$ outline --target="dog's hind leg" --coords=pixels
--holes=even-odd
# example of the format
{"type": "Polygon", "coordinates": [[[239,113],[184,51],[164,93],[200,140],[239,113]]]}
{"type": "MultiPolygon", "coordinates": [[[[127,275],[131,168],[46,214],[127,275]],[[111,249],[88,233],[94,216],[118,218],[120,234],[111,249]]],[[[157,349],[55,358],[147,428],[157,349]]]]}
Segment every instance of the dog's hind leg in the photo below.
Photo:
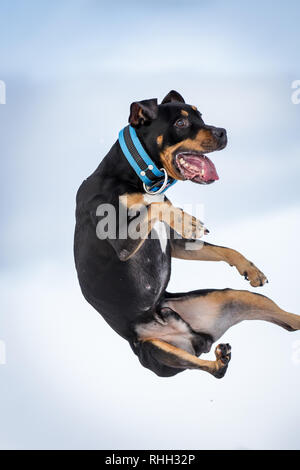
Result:
{"type": "Polygon", "coordinates": [[[210,289],[206,290],[199,290],[184,294],[167,294],[166,298],[162,305],[170,308],[179,314],[182,319],[189,324],[194,331],[208,334],[212,337],[214,341],[218,340],[228,328],[244,320],[262,320],[274,323],[290,331],[295,331],[300,329],[300,316],[284,311],[268,298],[262,295],[243,290],[235,290],[229,289],[219,290],[210,289]]]}
{"type": "Polygon", "coordinates": [[[216,361],[197,359],[202,352],[209,352],[212,342],[212,338],[208,335],[196,333],[177,313],[167,307],[157,309],[157,313],[151,318],[144,322],[136,324],[135,330],[138,341],[134,345],[133,349],[138,356],[142,364],[160,376],[172,376],[185,369],[197,369],[206,371],[218,378],[224,377],[231,355],[231,349],[229,344],[219,344],[215,350],[216,361]]]}
{"type": "Polygon", "coordinates": [[[205,371],[217,378],[221,378],[225,375],[231,356],[231,349],[229,344],[221,344],[217,346],[215,350],[216,360],[214,361],[200,359],[194,355],[178,347],[159,339],[148,338],[150,339],[140,341],[138,354],[141,364],[145,367],[150,369],[158,375],[164,377],[168,377],[176,374],[186,369],[196,369],[205,371]]]}

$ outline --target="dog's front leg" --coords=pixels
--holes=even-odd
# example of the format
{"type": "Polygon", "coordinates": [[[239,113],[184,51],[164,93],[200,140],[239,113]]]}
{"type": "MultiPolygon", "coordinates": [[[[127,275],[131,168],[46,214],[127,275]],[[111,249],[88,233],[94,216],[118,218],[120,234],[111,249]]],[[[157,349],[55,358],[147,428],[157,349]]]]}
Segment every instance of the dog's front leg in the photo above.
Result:
{"type": "Polygon", "coordinates": [[[248,260],[239,252],[230,248],[219,246],[196,240],[177,239],[171,238],[171,251],[172,257],[183,259],[192,260],[215,261],[223,261],[232,266],[236,267],[240,274],[244,276],[248,280],[253,287],[262,286],[267,282],[268,282],[266,277],[253,263],[248,260]]]}
{"type": "Polygon", "coordinates": [[[184,212],[182,209],[174,207],[164,196],[148,196],[138,192],[133,194],[125,194],[120,197],[120,202],[128,211],[128,219],[126,218],[128,236],[124,239],[117,238],[113,240],[109,240],[117,253],[121,261],[126,261],[132,257],[142,246],[157,221],[163,222],[180,235],[180,236],[191,239],[196,239],[202,237],[206,230],[202,223],[195,217],[184,212]]]}

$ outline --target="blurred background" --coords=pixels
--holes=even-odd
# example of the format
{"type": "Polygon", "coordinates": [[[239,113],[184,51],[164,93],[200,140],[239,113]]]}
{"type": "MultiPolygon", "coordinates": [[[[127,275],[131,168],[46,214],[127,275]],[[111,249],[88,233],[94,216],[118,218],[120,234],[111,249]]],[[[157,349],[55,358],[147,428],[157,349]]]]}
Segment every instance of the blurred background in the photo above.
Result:
{"type": "MultiPolygon", "coordinates": [[[[131,101],[156,97],[160,100],[173,88],[181,93],[187,102],[197,106],[206,122],[227,128],[229,140],[226,150],[212,155],[221,180],[207,188],[187,182],[177,183],[168,193],[174,204],[201,203],[205,207],[204,222],[211,232],[205,240],[238,249],[264,271],[271,282],[259,290],[288,311],[300,314],[299,265],[300,195],[299,191],[300,105],[292,104],[292,82],[300,78],[299,49],[299,2],[266,0],[247,2],[211,0],[154,0],[150,2],[86,0],[23,1],[7,0],[0,3],[0,79],[6,83],[6,104],[0,104],[1,206],[1,285],[0,340],[6,351],[6,364],[0,364],[0,448],[9,449],[299,449],[300,336],[265,322],[244,322],[227,331],[222,340],[232,344],[232,360],[225,379],[218,381],[204,372],[186,371],[170,379],[161,379],[141,366],[126,342],[110,329],[99,314],[86,303],[80,292],[73,261],[73,242],[75,195],[80,184],[96,167],[115,141],[119,130],[126,125],[131,101]]],[[[253,290],[234,269],[219,263],[200,263],[175,260],[169,291],[228,287],[253,290]]]]}

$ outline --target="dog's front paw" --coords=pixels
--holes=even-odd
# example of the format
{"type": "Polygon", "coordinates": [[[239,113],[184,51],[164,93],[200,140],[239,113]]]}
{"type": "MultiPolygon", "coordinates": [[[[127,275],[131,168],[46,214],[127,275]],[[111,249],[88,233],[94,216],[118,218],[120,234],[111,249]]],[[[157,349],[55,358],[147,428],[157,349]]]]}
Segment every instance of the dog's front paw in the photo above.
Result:
{"type": "Polygon", "coordinates": [[[183,228],[182,233],[183,237],[189,239],[189,238],[194,239],[202,238],[206,230],[204,226],[201,221],[200,221],[196,218],[185,213],[183,213],[183,228]]]}
{"type": "Polygon", "coordinates": [[[178,233],[184,238],[189,239],[197,239],[203,237],[203,235],[209,232],[205,227],[203,223],[195,217],[186,213],[181,209],[177,209],[175,214],[174,223],[174,230],[178,233]]]}
{"type": "Polygon", "coordinates": [[[269,281],[267,280],[266,276],[252,263],[248,261],[248,265],[245,268],[241,274],[250,282],[251,286],[255,287],[262,286],[269,281]]]}

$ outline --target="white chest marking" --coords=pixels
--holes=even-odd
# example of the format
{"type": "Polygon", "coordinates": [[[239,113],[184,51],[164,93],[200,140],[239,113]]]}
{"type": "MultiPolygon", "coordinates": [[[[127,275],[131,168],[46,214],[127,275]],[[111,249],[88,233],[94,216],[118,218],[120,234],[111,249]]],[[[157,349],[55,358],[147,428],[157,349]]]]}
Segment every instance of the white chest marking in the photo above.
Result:
{"type": "Polygon", "coordinates": [[[166,253],[167,239],[167,231],[164,223],[160,221],[158,221],[154,224],[153,228],[156,232],[159,239],[162,252],[166,253]]]}
{"type": "Polygon", "coordinates": [[[164,195],[162,194],[156,194],[152,195],[144,194],[143,197],[145,204],[150,204],[154,202],[156,203],[163,202],[164,200],[164,195]]]}

